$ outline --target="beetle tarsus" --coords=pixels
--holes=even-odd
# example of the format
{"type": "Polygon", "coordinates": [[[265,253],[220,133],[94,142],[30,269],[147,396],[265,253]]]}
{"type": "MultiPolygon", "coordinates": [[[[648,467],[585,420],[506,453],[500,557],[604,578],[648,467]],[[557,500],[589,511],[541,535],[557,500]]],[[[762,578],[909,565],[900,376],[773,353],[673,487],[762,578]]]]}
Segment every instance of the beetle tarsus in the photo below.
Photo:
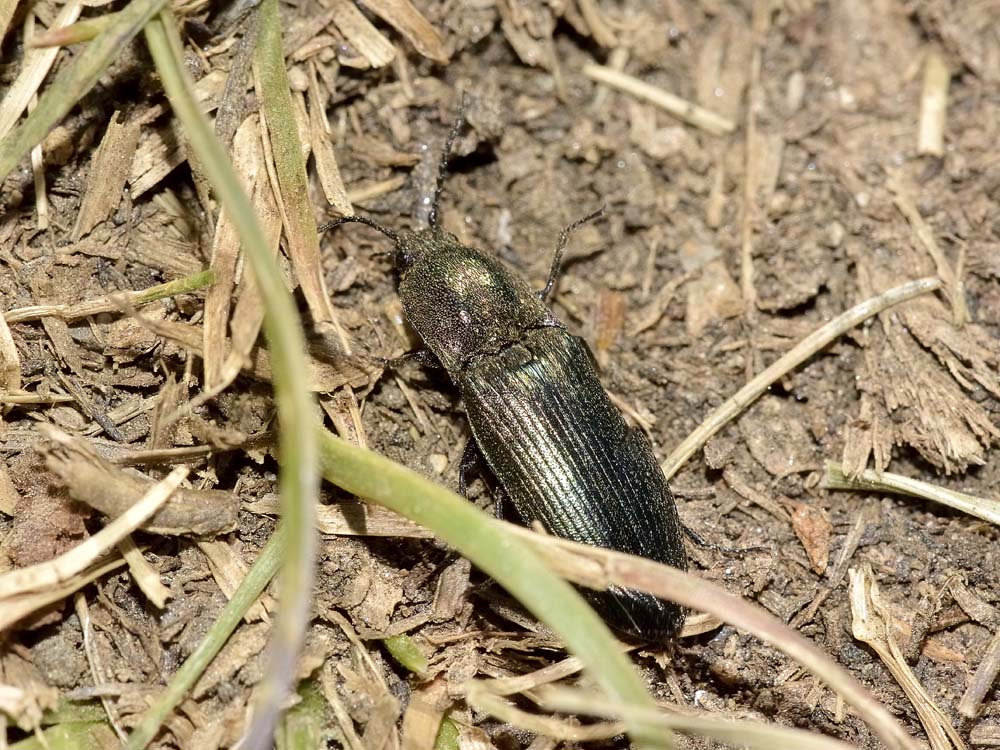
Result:
{"type": "Polygon", "coordinates": [[[459,467],[459,493],[468,500],[468,476],[470,472],[478,471],[481,465],[482,458],[478,446],[474,437],[470,435],[465,444],[459,467]]]}

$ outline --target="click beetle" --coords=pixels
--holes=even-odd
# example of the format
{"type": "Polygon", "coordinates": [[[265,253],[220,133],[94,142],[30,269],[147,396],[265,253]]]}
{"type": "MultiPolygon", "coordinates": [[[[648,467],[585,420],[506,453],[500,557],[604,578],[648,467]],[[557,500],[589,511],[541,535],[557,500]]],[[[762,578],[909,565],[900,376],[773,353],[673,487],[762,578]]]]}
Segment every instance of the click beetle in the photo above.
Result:
{"type": "MultiPolygon", "coordinates": [[[[681,524],[670,487],[658,465],[651,444],[639,430],[629,427],[602,387],[586,342],[568,331],[544,303],[558,276],[562,254],[571,232],[600,211],[569,226],[561,233],[545,288],[536,291],[492,255],[463,244],[440,227],[438,210],[450,152],[465,119],[461,115],[449,134],[441,157],[428,229],[396,233],[363,216],[345,216],[320,227],[321,232],[345,223],[360,223],[378,230],[396,245],[391,254],[399,273],[398,292],[406,318],[461,393],[473,438],[504,499],[510,501],[524,522],[539,521],[548,532],[563,538],[645,557],[686,570],[681,524]]],[[[583,592],[611,627],[646,640],[662,640],[675,634],[684,619],[681,607],[639,591],[613,586],[607,590],[583,592]]]]}

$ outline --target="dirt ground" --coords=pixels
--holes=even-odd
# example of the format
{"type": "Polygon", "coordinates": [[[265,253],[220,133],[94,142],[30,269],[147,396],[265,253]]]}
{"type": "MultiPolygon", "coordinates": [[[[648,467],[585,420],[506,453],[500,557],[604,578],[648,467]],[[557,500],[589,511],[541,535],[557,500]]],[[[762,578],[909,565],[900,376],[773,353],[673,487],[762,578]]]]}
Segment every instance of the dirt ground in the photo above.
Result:
{"type": "MultiPolygon", "coordinates": [[[[931,698],[970,746],[1000,746],[1000,694],[990,689],[973,720],[956,708],[1000,623],[1000,564],[995,526],[922,499],[822,488],[824,462],[882,469],[987,498],[1000,486],[994,449],[1000,434],[1000,158],[1000,39],[994,0],[719,2],[715,1],[417,2],[415,18],[392,3],[302,0],[283,7],[290,74],[306,124],[321,102],[339,175],[355,210],[397,230],[425,222],[441,145],[464,91],[469,125],[459,140],[443,200],[443,225],[467,243],[490,250],[541,287],[561,228],[602,204],[607,214],[576,232],[552,307],[557,315],[591,344],[607,389],[665,457],[709,412],[811,331],[858,302],[907,280],[940,275],[946,289],[878,315],[785,377],[682,467],[672,482],[685,523],[713,543],[767,548],[740,556],[688,545],[694,571],[753,600],[812,640],[858,677],[919,740],[927,736],[913,704],[873,649],[852,636],[847,570],[869,566],[894,616],[904,657],[931,698]],[[587,73],[591,64],[618,70],[715,114],[680,119],[587,73]],[[926,97],[936,95],[946,108],[939,145],[926,97]]],[[[43,423],[84,438],[103,457],[158,479],[178,460],[194,466],[195,505],[208,503],[204,529],[134,535],[171,596],[159,611],[121,568],[17,624],[0,641],[1,682],[87,698],[96,659],[112,717],[127,731],[151,696],[194,648],[226,600],[223,581],[238,581],[274,527],[276,468],[268,438],[273,412],[269,384],[249,373],[172,425],[163,416],[199,393],[208,379],[199,346],[210,317],[202,291],[144,305],[140,320],[116,309],[68,318],[9,314],[36,304],[72,304],[181,278],[212,264],[216,218],[204,182],[184,159],[145,52],[136,43],[45,143],[45,223],[28,161],[0,191],[0,296],[17,359],[4,358],[5,389],[41,394],[40,403],[10,404],[3,416],[0,571],[48,560],[101,528],[104,516],[70,498],[103,480],[58,470],[35,450],[43,423]],[[111,134],[125,188],[88,207],[101,142],[111,134]],[[87,616],[93,641],[85,647],[80,618],[87,616]],[[117,109],[123,133],[108,128],[117,109]]],[[[390,527],[371,537],[323,533],[307,661],[331,706],[331,747],[380,748],[414,699],[451,708],[466,735],[499,750],[555,747],[448,698],[465,678],[526,673],[565,658],[558,642],[500,590],[434,539],[394,536],[390,527]],[[418,681],[391,658],[378,639],[406,633],[429,655],[430,675],[418,681]]],[[[728,626],[672,644],[640,647],[634,657],[658,698],[665,702],[823,732],[868,749],[880,746],[865,724],[837,704],[836,696],[778,651],[728,626]]],[[[444,376],[408,364],[322,397],[334,425],[391,458],[454,487],[467,429],[457,395],[444,376]]],[[[362,226],[344,226],[323,240],[322,273],[337,320],[358,350],[391,358],[416,345],[400,320],[385,238],[362,226]]],[[[271,628],[258,614],[242,626],[158,740],[166,747],[226,746],[237,738],[271,628]]],[[[224,138],[257,110],[244,44],[254,17],[196,3],[183,9],[189,69],[207,84],[224,138]],[[245,77],[232,96],[226,77],[241,67],[245,77]]],[[[314,133],[309,169],[318,223],[337,216],[324,187],[314,133]]],[[[3,85],[17,75],[24,36],[16,20],[3,48],[3,85]]],[[[477,481],[472,499],[490,504],[489,488],[477,481]]],[[[685,739],[682,747],[713,748],[708,740],[685,739]]],[[[584,746],[625,747],[621,737],[584,746]]],[[[349,500],[327,486],[324,502],[349,500]]]]}

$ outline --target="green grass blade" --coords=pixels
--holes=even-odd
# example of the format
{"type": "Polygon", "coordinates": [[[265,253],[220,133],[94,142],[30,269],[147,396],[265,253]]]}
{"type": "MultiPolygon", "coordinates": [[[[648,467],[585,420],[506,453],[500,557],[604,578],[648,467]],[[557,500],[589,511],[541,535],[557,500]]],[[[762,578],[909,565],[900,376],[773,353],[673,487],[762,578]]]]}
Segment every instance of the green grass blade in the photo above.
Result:
{"type": "Polygon", "coordinates": [[[54,725],[45,729],[40,736],[33,736],[8,746],[10,750],[103,750],[118,741],[115,734],[106,722],[67,722],[54,725]]]}
{"type": "MultiPolygon", "coordinates": [[[[430,529],[502,585],[533,613],[561,636],[569,649],[581,659],[593,677],[613,699],[638,708],[654,709],[654,704],[632,666],[603,622],[570,585],[551,572],[524,542],[506,533],[485,513],[455,493],[382,456],[342,440],[325,431],[320,431],[321,470],[325,479],[347,491],[378,503],[430,529]]],[[[628,728],[638,748],[672,748],[668,732],[633,721],[628,728]]]]}
{"type": "Polygon", "coordinates": [[[263,591],[280,567],[285,552],[287,536],[281,525],[271,537],[248,572],[246,577],[234,593],[203,640],[173,676],[166,688],[144,715],[142,720],[130,735],[124,750],[142,750],[153,740],[165,720],[194,685],[240,623],[245,613],[263,591]]]}
{"type": "MultiPolygon", "coordinates": [[[[130,750],[141,748],[153,737],[164,719],[205,668],[279,565],[278,557],[283,555],[282,609],[276,620],[269,675],[270,694],[265,694],[259,714],[269,714],[267,706],[282,703],[294,673],[293,669],[307,623],[315,536],[313,514],[318,492],[316,433],[312,398],[306,383],[304,335],[291,297],[284,286],[282,276],[263,238],[251,206],[222,147],[198,107],[188,75],[184,69],[180,42],[171,16],[165,12],[149,23],[145,30],[147,44],[172,107],[183,126],[189,144],[238,231],[245,252],[254,270],[266,311],[264,327],[274,368],[273,382],[281,429],[279,433],[280,492],[282,499],[281,543],[273,537],[226,609],[226,623],[219,622],[170,683],[165,694],[128,741],[130,750]]],[[[271,743],[271,731],[257,741],[271,743]]]]}

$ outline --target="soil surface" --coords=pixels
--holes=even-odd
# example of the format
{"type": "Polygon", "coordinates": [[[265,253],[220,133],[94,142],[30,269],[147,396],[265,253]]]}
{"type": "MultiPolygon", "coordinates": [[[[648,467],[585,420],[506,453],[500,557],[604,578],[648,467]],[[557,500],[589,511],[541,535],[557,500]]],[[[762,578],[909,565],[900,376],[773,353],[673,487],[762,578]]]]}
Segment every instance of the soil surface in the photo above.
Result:
{"type": "MultiPolygon", "coordinates": [[[[649,434],[661,461],[717,406],[812,331],[853,305],[907,280],[939,275],[946,289],[881,313],[785,376],[682,467],[672,481],[684,523],[718,546],[765,548],[739,554],[688,545],[692,570],[760,604],[845,665],[922,741],[927,735],[913,705],[873,648],[852,636],[848,570],[870,570],[893,617],[905,662],[966,743],[990,747],[1000,740],[1000,694],[990,689],[972,720],[956,708],[1000,623],[1000,558],[995,525],[919,498],[823,489],[824,464],[882,469],[982,497],[997,496],[1000,425],[1000,159],[1000,47],[994,2],[642,2],[496,2],[394,3],[303,0],[283,7],[291,84],[311,151],[308,166],[317,224],[335,217],[329,156],[354,210],[398,231],[426,223],[442,144],[464,91],[468,124],[457,141],[442,201],[442,224],[464,242],[491,251],[541,288],[561,229],[602,205],[606,213],[573,233],[552,306],[556,315],[591,345],[605,386],[630,420],[649,434]],[[715,114],[680,118],[588,75],[588,64],[620,71],[715,114]],[[928,110],[935,95],[947,109],[942,127],[928,110]]],[[[49,560],[97,531],[127,502],[93,500],[125,464],[137,487],[183,461],[192,467],[192,512],[132,535],[171,596],[159,610],[121,567],[11,626],[0,646],[0,682],[84,696],[98,669],[116,725],[128,731],[151,696],[193,650],[274,528],[277,468],[272,453],[273,401],[261,370],[242,374],[219,396],[167,420],[218,376],[222,356],[204,351],[203,325],[237,326],[198,292],[68,317],[9,314],[38,304],[70,305],[178,279],[220,262],[217,207],[197,168],[187,162],[145,50],[136,42],[44,144],[44,210],[28,160],[1,185],[0,301],[10,320],[2,387],[42,395],[42,403],[10,404],[3,416],[0,571],[49,560]],[[38,425],[50,425],[78,439],[62,449],[38,425]]],[[[556,746],[464,707],[456,689],[466,678],[526,673],[566,658],[558,642],[503,592],[435,539],[396,535],[385,518],[381,537],[324,532],[304,674],[315,674],[331,707],[331,747],[378,747],[379,731],[394,736],[414,699],[452,712],[466,740],[503,750],[556,746]],[[429,657],[429,676],[419,681],[392,659],[379,639],[406,633],[429,657]]],[[[662,646],[642,646],[633,654],[656,696],[671,704],[823,732],[867,749],[880,746],[866,725],[785,655],[730,626],[662,646]]],[[[321,402],[333,428],[453,488],[468,431],[456,392],[443,374],[409,364],[326,374],[321,402]]],[[[393,358],[418,346],[402,319],[386,239],[365,226],[345,225],[323,238],[321,272],[341,334],[316,323],[314,342],[345,335],[357,354],[393,358]]],[[[229,746],[239,735],[271,630],[263,609],[252,612],[157,741],[166,747],[229,746]]],[[[204,85],[221,136],[237,150],[246,121],[260,130],[247,49],[255,17],[196,3],[181,10],[189,69],[204,85]]],[[[16,18],[4,47],[3,83],[14,80],[24,55],[22,26],[16,18]]],[[[490,484],[476,481],[472,501],[491,505],[490,484]]],[[[324,503],[351,501],[327,485],[324,503]]],[[[680,747],[714,748],[710,740],[684,739],[680,747]]],[[[298,295],[303,315],[318,317],[308,298],[298,295]]],[[[48,26],[54,9],[42,3],[38,22],[48,26]]],[[[621,737],[582,746],[625,747],[621,737]]],[[[55,73],[79,52],[61,53],[55,73]]]]}

